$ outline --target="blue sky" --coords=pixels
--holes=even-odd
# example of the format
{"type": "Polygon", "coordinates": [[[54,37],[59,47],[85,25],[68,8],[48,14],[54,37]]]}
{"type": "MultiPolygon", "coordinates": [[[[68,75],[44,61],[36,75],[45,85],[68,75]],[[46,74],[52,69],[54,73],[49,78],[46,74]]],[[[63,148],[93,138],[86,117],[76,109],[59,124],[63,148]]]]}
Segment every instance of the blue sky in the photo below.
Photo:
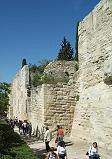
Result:
{"type": "Polygon", "coordinates": [[[100,0],[0,0],[0,82],[12,82],[15,75],[20,68],[22,59],[26,57],[27,63],[36,64],[43,59],[53,59],[57,57],[58,51],[60,48],[60,44],[64,36],[69,40],[73,48],[75,48],[75,29],[77,21],[81,21],[94,7],[100,0]]]}

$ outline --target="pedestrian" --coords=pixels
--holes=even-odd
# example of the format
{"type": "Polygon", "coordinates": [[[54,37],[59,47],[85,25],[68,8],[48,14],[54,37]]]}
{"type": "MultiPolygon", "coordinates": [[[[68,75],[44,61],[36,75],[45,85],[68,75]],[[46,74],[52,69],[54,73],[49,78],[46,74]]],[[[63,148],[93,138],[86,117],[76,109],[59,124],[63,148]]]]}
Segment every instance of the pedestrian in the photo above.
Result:
{"type": "Polygon", "coordinates": [[[45,159],[58,159],[58,157],[56,153],[54,151],[54,147],[51,147],[45,159]]]}
{"type": "Polygon", "coordinates": [[[21,120],[20,119],[18,123],[19,133],[22,128],[22,124],[23,124],[21,120]]]}
{"type": "Polygon", "coordinates": [[[31,121],[28,126],[28,132],[30,138],[31,136],[32,130],[32,126],[31,121]]]}
{"type": "Polygon", "coordinates": [[[48,127],[46,127],[46,131],[44,137],[46,149],[47,152],[49,152],[50,148],[49,143],[51,140],[51,133],[48,127]]]}
{"type": "Polygon", "coordinates": [[[67,153],[65,148],[65,144],[64,146],[63,141],[62,141],[58,143],[57,151],[58,157],[60,159],[67,159],[67,153]]]}
{"type": "Polygon", "coordinates": [[[58,147],[58,143],[62,141],[63,141],[64,136],[64,132],[62,128],[62,126],[57,125],[57,145],[58,147]]]}
{"type": "Polygon", "coordinates": [[[100,157],[98,153],[98,149],[97,142],[93,142],[92,147],[91,145],[87,153],[85,154],[88,155],[89,159],[100,159],[100,157]]]}
{"type": "Polygon", "coordinates": [[[22,125],[23,133],[25,136],[27,132],[27,121],[25,119],[22,125]]]}

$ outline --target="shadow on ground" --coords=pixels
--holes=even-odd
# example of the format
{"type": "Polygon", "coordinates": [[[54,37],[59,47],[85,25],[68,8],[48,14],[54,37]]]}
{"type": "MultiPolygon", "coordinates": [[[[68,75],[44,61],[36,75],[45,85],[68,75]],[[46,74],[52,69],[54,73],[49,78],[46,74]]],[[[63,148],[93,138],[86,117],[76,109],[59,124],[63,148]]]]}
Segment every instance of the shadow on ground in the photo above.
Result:
{"type": "Polygon", "coordinates": [[[32,144],[36,142],[36,141],[40,142],[44,142],[37,139],[39,138],[34,137],[30,137],[30,138],[27,136],[21,136],[23,140],[30,144],[32,144]]]}
{"type": "Polygon", "coordinates": [[[71,142],[65,142],[65,146],[70,146],[74,144],[71,142]]]}
{"type": "Polygon", "coordinates": [[[47,154],[45,149],[32,149],[32,150],[37,157],[39,159],[45,159],[46,155],[47,154]]]}

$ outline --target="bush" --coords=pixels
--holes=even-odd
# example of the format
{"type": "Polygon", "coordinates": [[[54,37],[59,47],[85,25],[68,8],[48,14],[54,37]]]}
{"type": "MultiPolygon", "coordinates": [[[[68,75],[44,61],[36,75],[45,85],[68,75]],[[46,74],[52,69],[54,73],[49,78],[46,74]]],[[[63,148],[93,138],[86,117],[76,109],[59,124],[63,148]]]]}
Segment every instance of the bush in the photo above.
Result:
{"type": "Polygon", "coordinates": [[[54,78],[52,75],[44,74],[42,77],[42,83],[51,84],[55,83],[54,78]]]}
{"type": "Polygon", "coordinates": [[[32,85],[35,87],[39,85],[43,85],[41,84],[43,83],[41,79],[42,77],[42,75],[38,74],[34,74],[33,77],[32,81],[32,85]]]}
{"type": "Polygon", "coordinates": [[[34,65],[30,64],[29,67],[31,73],[34,73],[43,74],[45,68],[50,62],[50,60],[44,59],[40,61],[39,60],[39,65],[35,65],[34,63],[34,65]]]}
{"type": "Polygon", "coordinates": [[[14,132],[14,130],[9,126],[11,125],[5,124],[0,124],[0,149],[1,151],[6,150],[11,150],[9,149],[15,145],[20,144],[23,142],[18,134],[14,132]]]}

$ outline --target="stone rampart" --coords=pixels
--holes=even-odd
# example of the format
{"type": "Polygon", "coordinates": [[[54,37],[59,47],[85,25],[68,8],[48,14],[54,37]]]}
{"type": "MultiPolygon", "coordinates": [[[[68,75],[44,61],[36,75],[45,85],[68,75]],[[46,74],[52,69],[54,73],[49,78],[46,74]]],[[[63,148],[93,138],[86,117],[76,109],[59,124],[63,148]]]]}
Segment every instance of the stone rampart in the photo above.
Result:
{"type": "Polygon", "coordinates": [[[112,73],[111,65],[112,63],[112,7],[112,0],[102,0],[95,8],[79,25],[79,48],[78,46],[79,54],[79,65],[80,65],[78,82],[79,84],[78,90],[79,92],[79,101],[78,101],[75,109],[74,118],[72,129],[71,137],[74,138],[74,141],[79,140],[87,141],[91,143],[94,141],[98,142],[100,146],[106,146],[105,148],[108,150],[112,148],[111,137],[112,139],[112,126],[111,122],[112,116],[112,79],[111,81],[112,73]]]}
{"type": "Polygon", "coordinates": [[[9,117],[10,115],[10,119],[11,118],[19,117],[17,118],[23,120],[28,119],[28,102],[27,91],[27,87],[29,84],[29,68],[27,64],[26,66],[25,66],[17,73],[15,78],[12,84],[12,89],[10,97],[10,107],[11,111],[9,117]]]}

